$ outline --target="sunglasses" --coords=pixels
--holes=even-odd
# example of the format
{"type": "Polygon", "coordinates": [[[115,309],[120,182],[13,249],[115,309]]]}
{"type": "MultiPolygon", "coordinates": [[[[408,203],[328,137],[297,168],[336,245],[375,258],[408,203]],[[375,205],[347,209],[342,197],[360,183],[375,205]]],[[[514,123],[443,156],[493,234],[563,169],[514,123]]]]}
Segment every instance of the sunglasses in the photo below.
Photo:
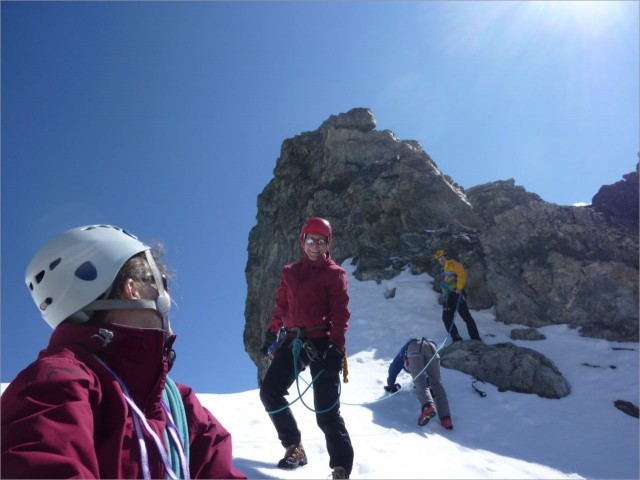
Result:
{"type": "MultiPolygon", "coordinates": [[[[156,282],[154,277],[152,276],[148,276],[144,277],[134,279],[142,282],[151,284],[155,286],[156,282]]],[[[168,280],[166,276],[162,275],[161,277],[164,290],[168,292],[168,280]]]]}
{"type": "Polygon", "coordinates": [[[327,245],[327,240],[323,238],[316,239],[310,238],[312,237],[309,237],[305,238],[304,243],[307,245],[313,245],[314,243],[319,246],[323,246],[327,245]]]}

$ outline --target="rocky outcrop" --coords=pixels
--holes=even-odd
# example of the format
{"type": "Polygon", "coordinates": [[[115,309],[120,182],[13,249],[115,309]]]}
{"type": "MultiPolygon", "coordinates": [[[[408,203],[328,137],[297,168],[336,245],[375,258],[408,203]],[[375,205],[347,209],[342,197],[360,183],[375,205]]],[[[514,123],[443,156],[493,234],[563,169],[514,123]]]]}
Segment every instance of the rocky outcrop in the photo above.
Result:
{"type": "Polygon", "coordinates": [[[482,185],[468,190],[467,196],[485,223],[479,234],[484,264],[484,280],[495,303],[496,316],[499,321],[537,327],[552,324],[568,324],[578,328],[583,335],[622,341],[638,341],[638,231],[591,208],[560,206],[547,202],[515,185],[513,180],[482,185]]]}
{"type": "MultiPolygon", "coordinates": [[[[392,278],[408,266],[416,273],[435,271],[431,253],[424,246],[438,236],[448,240],[452,231],[463,244],[472,244],[477,252],[479,246],[475,229],[482,224],[460,187],[443,175],[417,142],[400,140],[390,131],[375,131],[375,118],[368,109],[355,109],[345,114],[331,117],[315,131],[302,134],[284,142],[274,170],[274,177],[258,197],[257,223],[249,235],[248,260],[245,272],[248,289],[245,311],[246,325],[244,336],[245,347],[254,361],[260,360],[257,354],[273,309],[276,289],[282,266],[299,258],[298,233],[303,221],[310,216],[322,216],[330,221],[337,235],[330,253],[339,264],[350,257],[358,265],[355,274],[358,279],[377,279],[392,278]]],[[[471,289],[483,288],[480,280],[471,289]]],[[[477,272],[471,267],[471,276],[478,276],[477,272]]],[[[486,296],[486,306],[491,299],[486,296]]]]}
{"type": "Polygon", "coordinates": [[[611,185],[602,186],[592,200],[591,207],[603,213],[608,217],[616,219],[627,223],[637,228],[639,224],[639,164],[636,164],[636,171],[627,174],[623,176],[623,180],[611,185]]]}
{"type": "Polygon", "coordinates": [[[259,196],[256,226],[250,231],[246,271],[247,291],[244,339],[245,348],[257,365],[260,361],[259,349],[273,310],[276,289],[282,267],[299,258],[298,233],[305,218],[318,215],[328,219],[336,232],[331,254],[338,264],[351,257],[357,279],[378,281],[395,277],[404,269],[437,277],[441,269],[432,255],[440,247],[465,265],[469,277],[467,286],[468,302],[471,309],[495,307],[497,321],[521,324],[532,328],[552,324],[568,324],[579,329],[581,334],[610,340],[638,341],[638,229],[616,214],[602,212],[602,202],[594,202],[593,208],[561,206],[549,203],[507,179],[464,190],[442,171],[416,141],[401,141],[389,130],[377,131],[375,118],[369,110],[360,108],[328,118],[318,129],[284,140],[272,179],[259,196]]]}
{"type": "Polygon", "coordinates": [[[543,355],[531,349],[517,346],[511,343],[500,343],[493,345],[487,345],[478,341],[466,341],[453,343],[441,351],[441,365],[446,368],[456,369],[471,375],[476,379],[496,385],[499,391],[504,391],[508,390],[523,393],[533,393],[545,398],[557,399],[569,395],[571,391],[570,385],[564,378],[553,362],[543,355]]]}

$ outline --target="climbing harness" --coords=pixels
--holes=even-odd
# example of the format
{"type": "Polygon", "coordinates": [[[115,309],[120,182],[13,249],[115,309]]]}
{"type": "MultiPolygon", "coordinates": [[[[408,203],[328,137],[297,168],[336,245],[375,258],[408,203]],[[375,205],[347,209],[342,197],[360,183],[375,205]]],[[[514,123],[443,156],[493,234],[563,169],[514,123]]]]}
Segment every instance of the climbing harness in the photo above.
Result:
{"type": "MultiPolygon", "coordinates": [[[[407,347],[405,351],[405,368],[408,368],[409,357],[422,357],[422,353],[421,353],[424,342],[430,343],[431,348],[437,348],[437,343],[430,341],[423,336],[420,341],[419,348],[418,352],[412,353],[414,354],[409,354],[407,350],[410,342],[407,343],[407,347]]],[[[436,356],[438,351],[434,351],[434,353],[421,372],[416,377],[420,376],[425,371],[427,367],[436,356]]],[[[417,342],[417,338],[413,340],[417,342]]]]}
{"type": "MultiPolygon", "coordinates": [[[[305,394],[325,371],[323,367],[302,392],[299,382],[299,374],[303,370],[312,362],[317,362],[325,360],[326,353],[320,354],[311,342],[302,339],[303,333],[307,331],[331,328],[323,325],[322,326],[302,328],[303,327],[297,327],[285,329],[285,336],[292,332],[296,332],[296,337],[293,341],[291,346],[294,370],[294,374],[298,397],[284,406],[272,411],[266,411],[270,415],[278,413],[288,408],[294,403],[299,400],[308,409],[318,414],[326,413],[334,408],[340,402],[341,387],[340,382],[338,388],[338,394],[335,402],[329,407],[322,410],[318,410],[306,404],[303,398],[305,394]]],[[[345,354],[343,351],[343,363],[345,354]]]]}
{"type": "MultiPolygon", "coordinates": [[[[133,400],[123,380],[97,355],[92,355],[105,369],[109,371],[120,385],[125,399],[131,410],[136,435],[140,449],[140,459],[145,480],[152,478],[150,470],[148,453],[146,444],[142,431],[142,427],[150,435],[157,448],[167,473],[167,477],[171,480],[177,480],[181,478],[190,478],[188,455],[188,431],[186,427],[186,416],[184,412],[184,406],[177,408],[175,396],[179,394],[173,381],[166,377],[168,386],[167,399],[172,407],[168,406],[164,398],[165,392],[161,404],[167,418],[169,435],[172,442],[169,453],[156,433],[149,424],[144,414],[133,400]],[[172,408],[178,411],[178,422],[182,431],[177,427],[172,412],[172,408]]],[[[167,441],[168,446],[171,443],[167,441]]]]}

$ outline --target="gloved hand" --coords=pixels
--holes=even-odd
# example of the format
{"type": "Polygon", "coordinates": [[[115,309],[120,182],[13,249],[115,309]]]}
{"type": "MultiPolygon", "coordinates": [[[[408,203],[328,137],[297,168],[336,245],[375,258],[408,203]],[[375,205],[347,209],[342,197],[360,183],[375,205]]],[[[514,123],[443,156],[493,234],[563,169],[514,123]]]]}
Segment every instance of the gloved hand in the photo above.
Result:
{"type": "Polygon", "coordinates": [[[325,353],[325,367],[328,371],[335,372],[340,372],[343,367],[343,358],[344,354],[343,350],[331,342],[328,348],[325,353]]]}
{"type": "Polygon", "coordinates": [[[270,353],[268,353],[269,349],[273,343],[276,339],[276,334],[269,331],[267,331],[265,335],[265,337],[264,342],[260,351],[265,357],[266,356],[270,353]]]}
{"type": "Polygon", "coordinates": [[[394,393],[401,389],[401,385],[397,383],[396,383],[392,386],[385,385],[384,388],[385,391],[390,393],[394,393]]]}

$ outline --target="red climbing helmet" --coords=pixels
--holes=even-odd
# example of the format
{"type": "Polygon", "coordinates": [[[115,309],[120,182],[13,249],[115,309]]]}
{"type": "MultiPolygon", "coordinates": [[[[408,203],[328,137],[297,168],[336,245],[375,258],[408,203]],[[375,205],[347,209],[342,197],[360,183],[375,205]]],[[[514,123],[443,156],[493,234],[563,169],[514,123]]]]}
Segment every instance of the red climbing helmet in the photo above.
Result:
{"type": "Polygon", "coordinates": [[[319,217],[313,217],[306,220],[301,229],[300,235],[299,239],[301,244],[303,243],[305,238],[307,234],[311,233],[321,235],[327,237],[327,244],[330,245],[332,240],[332,231],[330,223],[326,219],[319,217]]]}

